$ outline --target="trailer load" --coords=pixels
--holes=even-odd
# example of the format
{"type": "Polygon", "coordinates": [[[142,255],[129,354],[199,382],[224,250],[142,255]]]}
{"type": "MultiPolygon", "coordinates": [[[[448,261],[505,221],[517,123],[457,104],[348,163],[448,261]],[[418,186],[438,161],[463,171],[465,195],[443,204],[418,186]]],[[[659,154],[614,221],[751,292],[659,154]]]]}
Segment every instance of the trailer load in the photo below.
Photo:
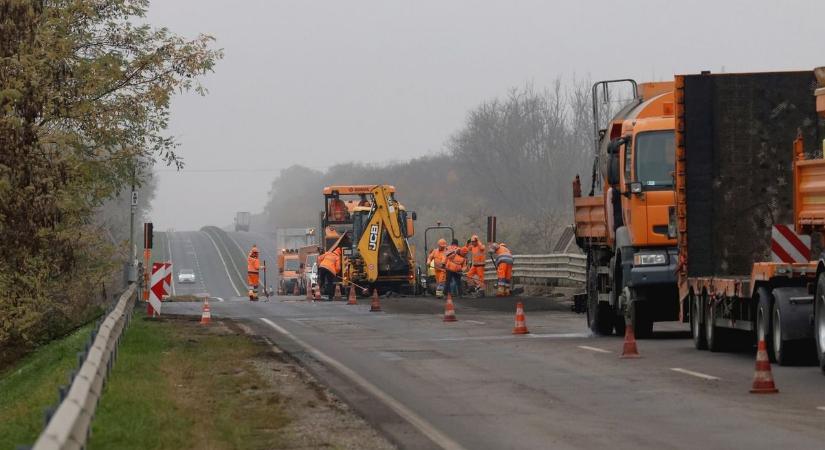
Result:
{"type": "MultiPolygon", "coordinates": [[[[825,162],[822,158],[823,115],[823,99],[814,97],[816,81],[813,71],[763,73],[679,75],[675,80],[676,204],[669,226],[678,230],[680,318],[690,322],[695,347],[718,352],[736,339],[749,336],[753,341],[764,339],[772,359],[784,365],[800,350],[812,346],[815,328],[825,335],[825,320],[814,328],[814,291],[823,270],[823,263],[811,259],[821,245],[811,235],[819,235],[825,226],[825,162]]],[[[825,346],[825,338],[821,338],[820,356],[825,346]]]]}

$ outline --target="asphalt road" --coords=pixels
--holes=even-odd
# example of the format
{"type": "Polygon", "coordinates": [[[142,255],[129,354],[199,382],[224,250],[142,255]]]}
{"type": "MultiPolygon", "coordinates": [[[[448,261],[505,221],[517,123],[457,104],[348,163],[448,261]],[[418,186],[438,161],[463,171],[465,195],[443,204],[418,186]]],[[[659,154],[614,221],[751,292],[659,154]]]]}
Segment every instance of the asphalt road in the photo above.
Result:
{"type": "MultiPolygon", "coordinates": [[[[694,350],[686,327],[681,324],[657,324],[654,339],[639,341],[641,360],[619,360],[622,339],[590,336],[582,316],[567,312],[557,299],[525,299],[529,336],[512,336],[514,299],[457,300],[458,323],[441,322],[442,303],[432,298],[382,298],[384,313],[370,313],[367,298],[354,307],[340,302],[309,302],[293,297],[278,297],[269,302],[252,303],[231,293],[231,282],[211,243],[199,233],[171,233],[172,261],[195,265],[210,296],[221,296],[224,301],[212,302],[212,316],[237,318],[296,358],[399,445],[408,448],[456,448],[479,449],[522,448],[784,448],[825,449],[825,379],[816,367],[772,367],[780,393],[775,395],[749,395],[754,367],[754,352],[716,353],[694,350]]],[[[265,254],[276,251],[262,235],[238,233],[231,236],[245,249],[253,238],[265,254]]],[[[164,304],[164,313],[200,314],[200,303],[164,304]]]]}

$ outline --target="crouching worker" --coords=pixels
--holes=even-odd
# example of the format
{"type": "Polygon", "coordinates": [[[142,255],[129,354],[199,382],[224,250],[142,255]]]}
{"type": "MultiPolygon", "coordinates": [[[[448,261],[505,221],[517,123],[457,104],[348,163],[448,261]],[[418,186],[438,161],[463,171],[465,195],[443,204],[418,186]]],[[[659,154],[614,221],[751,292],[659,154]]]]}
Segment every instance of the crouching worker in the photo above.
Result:
{"type": "Polygon", "coordinates": [[[513,257],[510,251],[504,243],[493,243],[490,247],[490,252],[497,271],[497,288],[496,297],[510,296],[511,293],[513,257]]]}
{"type": "Polygon", "coordinates": [[[334,284],[338,278],[339,271],[341,267],[341,256],[342,252],[340,246],[331,251],[326,252],[318,257],[318,287],[322,294],[328,295],[329,300],[333,300],[334,294],[334,284]]]}

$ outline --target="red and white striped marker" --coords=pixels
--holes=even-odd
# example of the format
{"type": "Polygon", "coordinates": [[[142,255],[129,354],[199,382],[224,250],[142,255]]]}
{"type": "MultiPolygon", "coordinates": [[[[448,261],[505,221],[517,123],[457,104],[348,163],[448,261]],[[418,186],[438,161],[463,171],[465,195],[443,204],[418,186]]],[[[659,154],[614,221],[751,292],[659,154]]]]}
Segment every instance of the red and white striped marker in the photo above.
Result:
{"type": "Polygon", "coordinates": [[[150,317],[159,316],[161,309],[161,303],[164,293],[165,267],[164,263],[153,263],[150,285],[149,300],[147,304],[147,315],[150,317]]]}
{"type": "Polygon", "coordinates": [[[168,261],[163,263],[164,265],[164,298],[165,298],[171,295],[172,271],[172,262],[168,261]]]}
{"type": "Polygon", "coordinates": [[[773,262],[790,263],[806,263],[810,261],[811,253],[811,239],[809,235],[802,235],[795,232],[792,226],[779,224],[773,226],[771,233],[771,254],[773,262]]]}

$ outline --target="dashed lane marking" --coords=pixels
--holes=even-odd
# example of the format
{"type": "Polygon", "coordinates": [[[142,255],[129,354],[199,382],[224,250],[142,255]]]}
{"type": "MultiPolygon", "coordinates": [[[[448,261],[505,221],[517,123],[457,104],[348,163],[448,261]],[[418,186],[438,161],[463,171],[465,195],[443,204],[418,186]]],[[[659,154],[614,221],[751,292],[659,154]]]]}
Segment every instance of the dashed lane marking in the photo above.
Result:
{"type": "Polygon", "coordinates": [[[709,380],[718,380],[721,378],[710,375],[681,368],[671,368],[672,371],[681,373],[704,379],[709,380]]]}
{"type": "Polygon", "coordinates": [[[822,411],[825,411],[825,406],[819,406],[815,409],[822,411]]]}
{"type": "Polygon", "coordinates": [[[238,297],[241,295],[240,292],[235,284],[232,280],[228,267],[214,239],[207,232],[203,232],[209,239],[212,243],[225,269],[230,284],[238,297]]]}
{"type": "Polygon", "coordinates": [[[601,348],[588,346],[581,345],[577,347],[579,348],[595,352],[602,353],[612,353],[611,351],[604,349],[601,348]]]}
{"type": "Polygon", "coordinates": [[[220,297],[212,297],[214,298],[220,302],[224,302],[224,299],[220,297]]]}
{"type": "Polygon", "coordinates": [[[485,322],[473,320],[465,320],[465,322],[470,323],[481,325],[487,324],[485,322]]]}
{"type": "Polygon", "coordinates": [[[381,401],[431,440],[437,445],[446,450],[457,450],[464,449],[461,445],[443,433],[434,426],[400,402],[371,383],[348,367],[311,346],[285,329],[266,318],[259,319],[300,346],[304,348],[317,359],[335,369],[354,383],[381,401]]]}

